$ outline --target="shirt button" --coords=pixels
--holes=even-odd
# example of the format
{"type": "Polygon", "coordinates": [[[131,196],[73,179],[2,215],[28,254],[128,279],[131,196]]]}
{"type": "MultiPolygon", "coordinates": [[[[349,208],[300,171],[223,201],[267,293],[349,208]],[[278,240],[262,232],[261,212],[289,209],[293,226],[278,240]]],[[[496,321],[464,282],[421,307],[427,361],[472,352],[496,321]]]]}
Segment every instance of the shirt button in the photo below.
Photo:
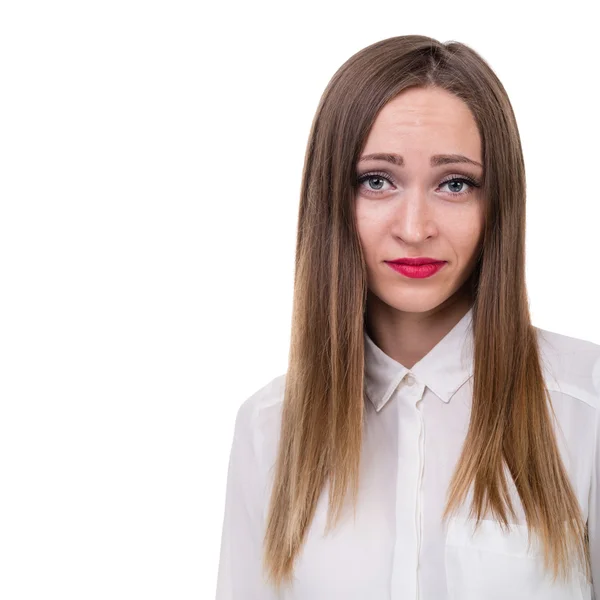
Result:
{"type": "Polygon", "coordinates": [[[415,383],[415,379],[413,375],[409,373],[406,377],[406,382],[407,386],[413,386],[415,383]]]}

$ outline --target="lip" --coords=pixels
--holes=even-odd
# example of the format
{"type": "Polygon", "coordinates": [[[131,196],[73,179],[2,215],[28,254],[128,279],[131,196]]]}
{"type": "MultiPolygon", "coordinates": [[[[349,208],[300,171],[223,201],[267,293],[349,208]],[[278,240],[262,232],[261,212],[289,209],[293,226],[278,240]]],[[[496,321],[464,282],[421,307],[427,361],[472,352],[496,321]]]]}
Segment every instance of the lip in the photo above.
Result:
{"type": "Polygon", "coordinates": [[[391,268],[402,275],[411,278],[427,278],[433,276],[443,268],[447,264],[446,261],[439,261],[420,264],[408,264],[401,262],[386,261],[391,268]]]}
{"type": "Polygon", "coordinates": [[[419,265],[425,264],[440,263],[444,263],[447,261],[441,261],[441,260],[428,257],[418,257],[412,258],[407,257],[403,258],[400,258],[385,262],[396,264],[419,265]]]}

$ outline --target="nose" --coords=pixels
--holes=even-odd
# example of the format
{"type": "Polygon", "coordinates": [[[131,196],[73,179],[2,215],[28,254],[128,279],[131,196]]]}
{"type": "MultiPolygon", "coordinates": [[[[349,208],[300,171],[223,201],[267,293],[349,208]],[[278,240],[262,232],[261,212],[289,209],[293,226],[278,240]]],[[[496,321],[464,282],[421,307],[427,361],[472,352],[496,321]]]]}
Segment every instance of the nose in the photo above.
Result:
{"type": "Polygon", "coordinates": [[[420,189],[414,189],[405,192],[402,196],[393,223],[393,230],[394,235],[400,238],[405,242],[411,244],[417,244],[425,240],[429,237],[435,235],[436,229],[431,209],[424,191],[420,189]]]}

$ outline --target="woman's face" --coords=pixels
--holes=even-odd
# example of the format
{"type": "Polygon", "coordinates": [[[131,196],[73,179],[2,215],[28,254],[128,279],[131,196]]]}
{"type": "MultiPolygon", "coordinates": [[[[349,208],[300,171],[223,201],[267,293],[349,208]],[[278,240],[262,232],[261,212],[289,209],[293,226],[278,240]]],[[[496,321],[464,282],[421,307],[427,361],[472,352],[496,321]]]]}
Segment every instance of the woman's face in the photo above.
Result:
{"type": "Polygon", "coordinates": [[[483,231],[483,200],[480,187],[483,173],[480,136],[474,118],[466,104],[456,96],[439,88],[409,88],[381,109],[371,130],[357,167],[359,182],[356,190],[355,205],[359,236],[366,260],[369,291],[390,307],[406,312],[423,312],[435,309],[454,295],[468,278],[475,265],[483,231]],[[440,270],[426,278],[411,278],[392,269],[386,261],[407,257],[426,257],[447,262],[440,270]],[[397,155],[395,164],[382,158],[368,157],[374,154],[397,155]],[[448,159],[433,160],[436,155],[454,156],[448,159]],[[461,161],[456,157],[464,157],[479,164],[461,161]]]}

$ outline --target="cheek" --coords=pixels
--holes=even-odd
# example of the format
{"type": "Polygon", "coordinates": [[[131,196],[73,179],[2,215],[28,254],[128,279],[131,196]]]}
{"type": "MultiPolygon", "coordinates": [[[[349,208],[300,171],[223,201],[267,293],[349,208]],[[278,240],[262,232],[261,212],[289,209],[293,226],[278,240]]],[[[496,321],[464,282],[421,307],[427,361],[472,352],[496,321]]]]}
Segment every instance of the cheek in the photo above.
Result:
{"type": "Polygon", "coordinates": [[[483,227],[481,223],[475,220],[466,220],[448,232],[447,238],[451,240],[456,252],[466,260],[478,251],[481,242],[483,231],[483,227]]]}
{"type": "Polygon", "coordinates": [[[373,252],[378,242],[383,234],[384,224],[379,220],[373,218],[373,216],[357,209],[356,223],[359,239],[363,249],[364,255],[369,256],[373,252]]]}
{"type": "Polygon", "coordinates": [[[465,247],[477,245],[476,244],[480,237],[481,229],[476,223],[472,223],[464,222],[461,226],[456,228],[453,236],[460,245],[465,247]]]}

